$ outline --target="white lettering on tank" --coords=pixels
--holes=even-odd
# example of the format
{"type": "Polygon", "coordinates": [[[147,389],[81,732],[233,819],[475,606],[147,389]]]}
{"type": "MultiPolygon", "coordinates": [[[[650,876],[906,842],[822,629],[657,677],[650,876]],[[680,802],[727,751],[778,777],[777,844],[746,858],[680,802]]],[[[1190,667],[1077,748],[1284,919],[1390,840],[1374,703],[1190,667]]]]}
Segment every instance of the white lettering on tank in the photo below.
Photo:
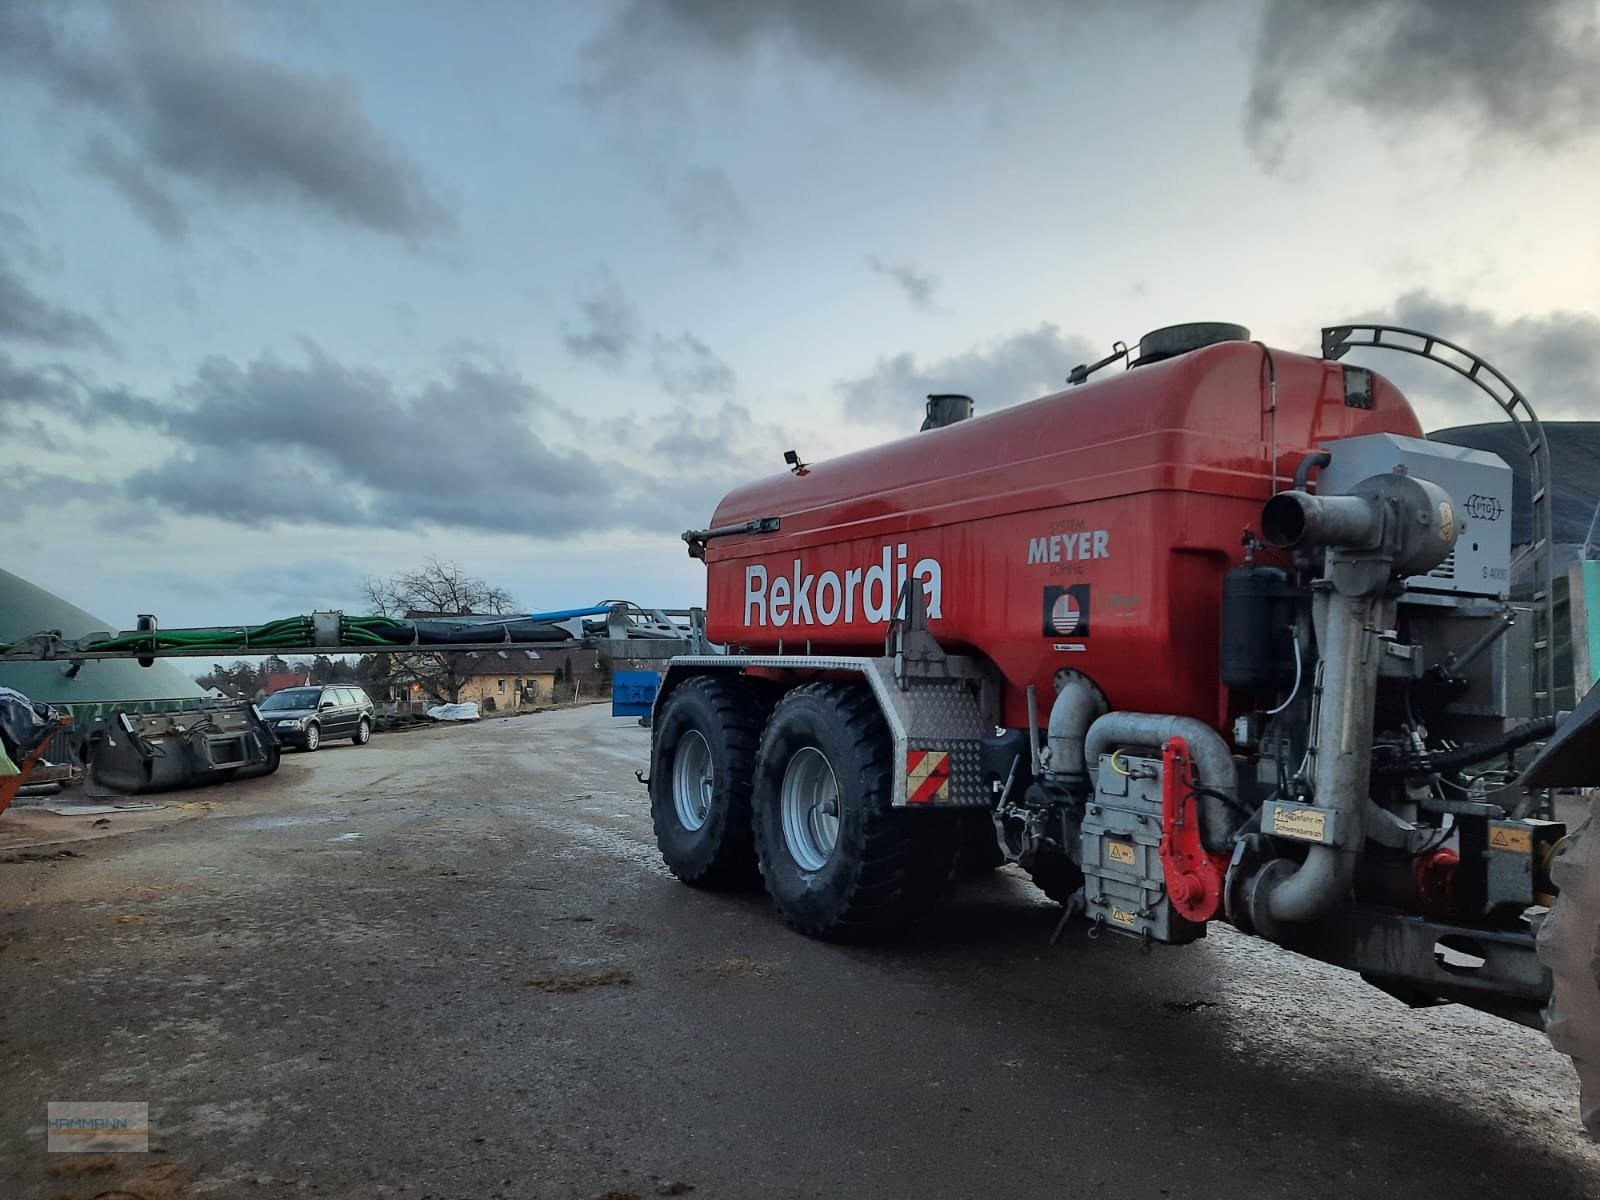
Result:
{"type": "Polygon", "coordinates": [[[942,569],[939,562],[932,558],[924,558],[917,561],[912,573],[915,578],[924,579],[923,588],[927,603],[927,615],[930,620],[942,617],[942,569]]]}
{"type": "Polygon", "coordinates": [[[863,617],[872,624],[889,621],[893,600],[891,591],[893,560],[890,547],[883,546],[880,564],[875,564],[866,570],[863,589],[863,617]],[[873,599],[876,586],[877,600],[873,599]]]}
{"type": "Polygon", "coordinates": [[[878,560],[871,565],[809,574],[800,558],[793,559],[792,573],[769,576],[768,567],[756,564],[745,567],[743,622],[746,626],[828,626],[855,621],[858,608],[863,619],[874,624],[888,621],[908,580],[920,583],[930,619],[942,619],[943,567],[937,558],[925,557],[908,566],[908,544],[882,545],[878,560]],[[901,590],[894,590],[897,579],[901,590]]]}
{"type": "Polygon", "coordinates": [[[1031,566],[1110,558],[1109,530],[1095,529],[1052,534],[1028,539],[1027,563],[1031,566]]]}
{"type": "Polygon", "coordinates": [[[766,593],[768,575],[765,566],[751,565],[746,568],[743,624],[747,626],[752,625],[751,616],[753,607],[759,614],[759,624],[765,626],[768,622],[768,613],[766,593]]]}
{"type": "Polygon", "coordinates": [[[845,575],[844,619],[847,624],[853,622],[855,617],[857,590],[861,587],[864,573],[863,568],[852,568],[846,570],[845,575]]]}
{"type": "Polygon", "coordinates": [[[816,613],[818,621],[824,625],[832,625],[837,622],[843,601],[843,590],[839,576],[834,571],[826,571],[816,581],[816,613]]]}
{"type": "Polygon", "coordinates": [[[813,623],[810,592],[815,578],[809,574],[802,575],[801,559],[795,558],[793,565],[793,604],[792,623],[797,625],[813,623]]]}

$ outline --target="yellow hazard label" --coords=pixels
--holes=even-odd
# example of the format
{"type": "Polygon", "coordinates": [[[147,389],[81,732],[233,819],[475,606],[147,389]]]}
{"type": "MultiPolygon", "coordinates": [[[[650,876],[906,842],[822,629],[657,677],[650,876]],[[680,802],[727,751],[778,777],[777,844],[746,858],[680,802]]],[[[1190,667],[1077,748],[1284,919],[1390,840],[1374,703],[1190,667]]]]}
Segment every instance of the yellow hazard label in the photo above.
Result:
{"type": "Polygon", "coordinates": [[[1531,831],[1525,828],[1505,826],[1491,826],[1488,845],[1493,849],[1526,854],[1531,854],[1532,848],[1531,831]]]}
{"type": "Polygon", "coordinates": [[[1107,855],[1111,861],[1127,865],[1134,865],[1136,861],[1136,855],[1134,847],[1130,844],[1110,840],[1107,844],[1107,855]]]}
{"type": "Polygon", "coordinates": [[[1314,808],[1280,805],[1274,809],[1272,833],[1277,836],[1319,843],[1327,841],[1327,813],[1314,808]]]}
{"type": "Polygon", "coordinates": [[[1138,914],[1112,905],[1110,917],[1112,921],[1121,925],[1130,926],[1136,925],[1138,920],[1138,914]]]}

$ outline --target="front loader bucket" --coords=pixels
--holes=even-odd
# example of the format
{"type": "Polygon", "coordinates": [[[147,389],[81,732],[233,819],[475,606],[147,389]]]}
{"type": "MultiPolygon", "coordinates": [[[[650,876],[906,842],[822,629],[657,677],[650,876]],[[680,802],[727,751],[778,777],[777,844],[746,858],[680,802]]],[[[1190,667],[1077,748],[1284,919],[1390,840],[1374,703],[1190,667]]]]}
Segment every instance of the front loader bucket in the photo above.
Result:
{"type": "Polygon", "coordinates": [[[143,794],[205,785],[273,773],[279,765],[279,746],[250,704],[243,704],[177,712],[135,713],[120,711],[93,726],[84,751],[95,781],[122,794],[143,794]]]}

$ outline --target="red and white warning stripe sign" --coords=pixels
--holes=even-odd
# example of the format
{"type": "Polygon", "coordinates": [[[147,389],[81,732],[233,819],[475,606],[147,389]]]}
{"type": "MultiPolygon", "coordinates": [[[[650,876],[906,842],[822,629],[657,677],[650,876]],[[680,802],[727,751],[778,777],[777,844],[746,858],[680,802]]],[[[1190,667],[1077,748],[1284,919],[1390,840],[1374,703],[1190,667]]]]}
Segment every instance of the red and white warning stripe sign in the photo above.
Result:
{"type": "Polygon", "coordinates": [[[948,751],[910,750],[907,754],[907,784],[906,793],[908,803],[948,802],[950,798],[950,757],[948,751]]]}

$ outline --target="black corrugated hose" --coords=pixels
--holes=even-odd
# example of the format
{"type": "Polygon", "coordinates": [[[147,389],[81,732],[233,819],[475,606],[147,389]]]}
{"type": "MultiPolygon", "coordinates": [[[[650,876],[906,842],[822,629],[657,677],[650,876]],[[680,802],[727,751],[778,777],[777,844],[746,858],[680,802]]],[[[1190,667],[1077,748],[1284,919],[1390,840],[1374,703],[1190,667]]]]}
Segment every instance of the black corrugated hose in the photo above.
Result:
{"type": "Polygon", "coordinates": [[[1380,776],[1423,775],[1454,770],[1492,759],[1528,744],[1551,736],[1557,728],[1557,717],[1549,716],[1528,721],[1514,727],[1498,737],[1487,741],[1466,744],[1450,750],[1420,755],[1411,755],[1374,764],[1373,773],[1380,776]]]}

